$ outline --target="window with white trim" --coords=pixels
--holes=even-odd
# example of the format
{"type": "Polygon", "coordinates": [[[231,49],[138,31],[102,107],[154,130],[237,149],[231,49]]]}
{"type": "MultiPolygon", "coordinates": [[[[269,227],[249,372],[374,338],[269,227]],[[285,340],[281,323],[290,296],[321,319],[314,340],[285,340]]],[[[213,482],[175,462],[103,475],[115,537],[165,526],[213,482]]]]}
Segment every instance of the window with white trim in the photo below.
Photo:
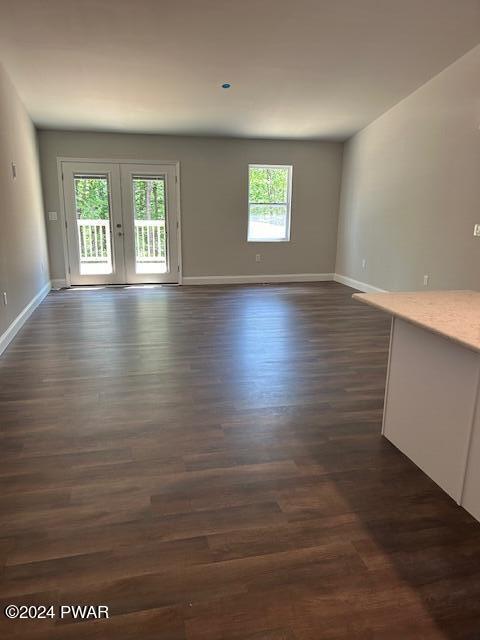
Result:
{"type": "Polygon", "coordinates": [[[290,240],[292,169],[292,165],[271,165],[249,164],[248,194],[248,232],[247,241],[252,242],[281,242],[290,240]]]}

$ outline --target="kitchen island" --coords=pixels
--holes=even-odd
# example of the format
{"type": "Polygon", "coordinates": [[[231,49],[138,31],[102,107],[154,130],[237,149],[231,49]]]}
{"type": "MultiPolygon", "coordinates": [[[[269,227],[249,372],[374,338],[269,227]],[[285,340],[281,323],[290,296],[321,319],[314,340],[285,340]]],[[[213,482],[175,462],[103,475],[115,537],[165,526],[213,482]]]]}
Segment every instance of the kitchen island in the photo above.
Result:
{"type": "Polygon", "coordinates": [[[454,499],[480,521],[480,402],[479,393],[480,371],[480,293],[471,291],[433,291],[430,292],[354,294],[353,298],[382,310],[392,316],[392,322],[383,419],[382,433],[454,499]]]}

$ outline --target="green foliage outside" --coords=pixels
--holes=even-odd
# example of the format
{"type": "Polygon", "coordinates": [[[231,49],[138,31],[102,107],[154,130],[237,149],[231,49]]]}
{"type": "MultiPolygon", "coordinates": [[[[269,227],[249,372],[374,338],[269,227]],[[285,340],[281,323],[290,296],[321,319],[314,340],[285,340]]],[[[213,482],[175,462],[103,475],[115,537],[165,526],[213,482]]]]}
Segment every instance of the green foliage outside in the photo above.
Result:
{"type": "Polygon", "coordinates": [[[278,168],[256,167],[250,167],[249,182],[249,199],[250,203],[266,204],[277,203],[286,203],[288,190],[288,168],[278,168]]]}
{"type": "MultiPolygon", "coordinates": [[[[108,179],[101,177],[75,177],[75,194],[77,218],[87,220],[109,220],[109,206],[108,179]]],[[[133,178],[133,193],[135,208],[135,219],[140,220],[165,220],[165,184],[163,179],[157,179],[133,178]]]]}
{"type": "Polygon", "coordinates": [[[255,167],[251,166],[249,173],[249,202],[250,220],[278,225],[285,224],[286,204],[277,204],[287,202],[288,192],[288,168],[266,167],[255,167]]]}
{"type": "Polygon", "coordinates": [[[109,219],[109,209],[108,182],[107,178],[75,177],[75,194],[77,218],[87,220],[105,220],[109,219]]]}
{"type": "Polygon", "coordinates": [[[165,183],[163,179],[154,179],[133,178],[133,185],[135,208],[135,219],[140,220],[165,220],[165,183]]]}

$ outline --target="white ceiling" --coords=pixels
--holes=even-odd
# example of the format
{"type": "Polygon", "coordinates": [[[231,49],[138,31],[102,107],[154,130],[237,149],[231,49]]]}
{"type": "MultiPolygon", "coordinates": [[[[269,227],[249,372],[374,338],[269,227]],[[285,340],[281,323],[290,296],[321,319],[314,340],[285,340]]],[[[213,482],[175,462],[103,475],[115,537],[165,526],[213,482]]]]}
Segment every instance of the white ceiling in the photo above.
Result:
{"type": "Polygon", "coordinates": [[[0,56],[38,127],[153,133],[204,134],[274,138],[345,138],[367,124],[477,44],[480,40],[480,0],[0,0],[0,56]],[[225,80],[233,84],[229,91],[219,88],[225,80]]]}

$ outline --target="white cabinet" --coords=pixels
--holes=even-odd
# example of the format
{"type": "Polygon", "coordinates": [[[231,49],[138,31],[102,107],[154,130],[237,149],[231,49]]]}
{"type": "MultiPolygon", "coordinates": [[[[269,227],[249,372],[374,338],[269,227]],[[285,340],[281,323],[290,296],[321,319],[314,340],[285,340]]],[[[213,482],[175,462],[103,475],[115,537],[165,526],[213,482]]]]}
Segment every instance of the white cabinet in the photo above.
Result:
{"type": "Polygon", "coordinates": [[[395,317],[393,323],[383,429],[383,434],[460,504],[476,394],[479,362],[479,354],[448,339],[395,317]]]}
{"type": "Polygon", "coordinates": [[[454,499],[461,504],[476,518],[480,521],[480,410],[478,396],[480,354],[442,336],[398,318],[393,318],[384,412],[383,434],[454,499]]]}
{"type": "Polygon", "coordinates": [[[480,521],[480,293],[472,291],[432,291],[364,294],[354,294],[354,298],[388,313],[393,317],[384,409],[383,434],[453,498],[480,521]]]}

